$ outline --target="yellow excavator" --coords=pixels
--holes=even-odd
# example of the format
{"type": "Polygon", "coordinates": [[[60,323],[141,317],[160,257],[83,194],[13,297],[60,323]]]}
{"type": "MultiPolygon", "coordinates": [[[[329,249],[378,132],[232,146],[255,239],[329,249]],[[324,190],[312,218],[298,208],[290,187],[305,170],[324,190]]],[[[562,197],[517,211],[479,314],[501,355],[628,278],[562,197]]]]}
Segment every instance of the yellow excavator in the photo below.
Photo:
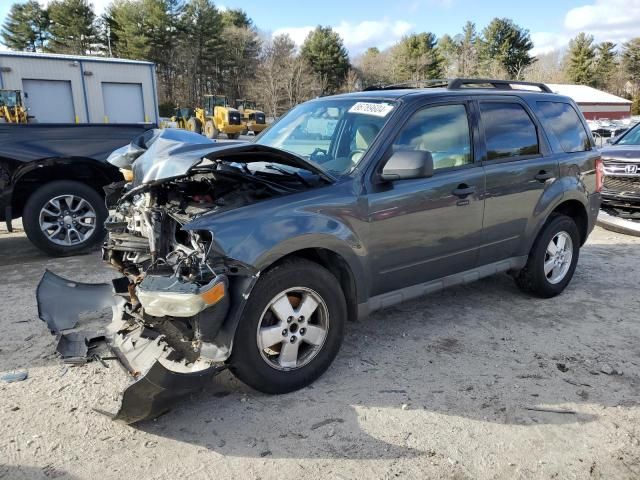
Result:
{"type": "Polygon", "coordinates": [[[169,121],[162,122],[160,126],[162,128],[176,128],[188,130],[187,126],[189,119],[195,115],[194,109],[190,108],[175,108],[173,115],[170,117],[169,121]]]}
{"type": "Polygon", "coordinates": [[[230,139],[237,139],[241,133],[245,130],[245,126],[242,124],[240,112],[229,105],[225,96],[219,95],[204,95],[201,107],[194,108],[194,115],[189,118],[186,125],[187,130],[197,133],[201,133],[211,139],[217,139],[220,133],[224,133],[230,139]]]}
{"type": "Polygon", "coordinates": [[[28,118],[27,111],[22,102],[22,95],[20,90],[0,90],[0,123],[28,123],[28,118]]]}
{"type": "Polygon", "coordinates": [[[236,99],[236,106],[242,115],[242,122],[245,127],[243,134],[247,134],[249,132],[253,132],[255,136],[267,128],[266,120],[266,116],[264,112],[258,109],[255,102],[244,99],[236,99]]]}

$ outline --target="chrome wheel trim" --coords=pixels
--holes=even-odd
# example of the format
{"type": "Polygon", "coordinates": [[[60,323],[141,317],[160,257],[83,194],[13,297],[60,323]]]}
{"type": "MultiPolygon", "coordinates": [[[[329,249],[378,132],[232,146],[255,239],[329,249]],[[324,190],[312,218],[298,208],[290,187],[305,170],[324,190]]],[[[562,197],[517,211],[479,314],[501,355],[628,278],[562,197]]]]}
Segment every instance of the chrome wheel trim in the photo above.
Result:
{"type": "Polygon", "coordinates": [[[566,231],[561,231],[556,233],[549,243],[546,250],[544,263],[543,267],[545,276],[548,282],[552,284],[556,284],[562,281],[566,276],[570,268],[573,255],[573,242],[571,237],[566,231]]]}
{"type": "Polygon", "coordinates": [[[271,299],[262,313],[258,325],[256,335],[258,348],[263,359],[270,367],[282,371],[289,371],[301,368],[313,360],[321,350],[327,338],[329,327],[329,318],[328,307],[320,295],[313,290],[305,287],[293,287],[279,293],[271,299]]]}
{"type": "Polygon", "coordinates": [[[80,196],[70,194],[57,196],[47,201],[40,211],[38,220],[41,231],[50,242],[63,246],[72,246],[81,244],[88,240],[95,231],[97,218],[95,210],[89,202],[80,196]]]}

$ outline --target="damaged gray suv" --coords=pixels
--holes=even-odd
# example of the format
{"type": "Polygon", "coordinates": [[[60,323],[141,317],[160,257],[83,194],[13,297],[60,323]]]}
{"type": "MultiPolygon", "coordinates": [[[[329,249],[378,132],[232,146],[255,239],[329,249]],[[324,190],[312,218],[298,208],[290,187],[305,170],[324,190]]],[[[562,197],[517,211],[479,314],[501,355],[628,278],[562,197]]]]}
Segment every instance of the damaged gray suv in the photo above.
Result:
{"type": "Polygon", "coordinates": [[[109,187],[107,198],[111,209],[103,255],[122,275],[110,285],[81,284],[46,273],[38,289],[39,314],[53,332],[62,334],[76,326],[80,312],[111,306],[114,318],[101,336],[132,377],[115,417],[129,423],[159,415],[220,370],[228,367],[239,379],[263,393],[285,393],[307,386],[327,369],[340,349],[346,320],[447,287],[508,271],[523,290],[544,298],[560,294],[572,278],[581,248],[594,226],[600,203],[602,164],[583,117],[571,99],[551,93],[545,85],[502,81],[457,79],[427,88],[392,87],[317,99],[295,107],[253,142],[213,142],[199,135],[177,130],[152,130],[111,155],[110,162],[122,169],[127,181],[109,187]]]}

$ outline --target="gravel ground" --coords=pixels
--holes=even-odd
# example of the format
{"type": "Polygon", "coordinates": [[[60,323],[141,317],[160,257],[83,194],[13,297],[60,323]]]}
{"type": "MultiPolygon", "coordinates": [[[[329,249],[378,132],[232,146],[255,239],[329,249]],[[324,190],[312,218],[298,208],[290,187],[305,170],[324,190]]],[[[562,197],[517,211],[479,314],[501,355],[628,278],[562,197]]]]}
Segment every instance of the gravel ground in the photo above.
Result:
{"type": "Polygon", "coordinates": [[[0,323],[0,372],[28,369],[28,380],[0,385],[0,477],[13,480],[37,478],[103,479],[308,478],[523,478],[640,478],[640,325],[639,321],[640,239],[596,229],[582,252],[575,278],[563,295],[551,300],[532,299],[519,292],[507,275],[496,276],[374,314],[365,321],[349,324],[343,348],[329,371],[311,387],[283,396],[265,396],[242,385],[226,372],[218,377],[201,393],[185,400],[161,418],[134,426],[119,425],[91,409],[102,400],[114,397],[110,379],[121,371],[113,365],[108,369],[94,363],[79,367],[64,367],[54,354],[55,340],[37,317],[34,289],[45,268],[77,281],[105,281],[115,274],[101,263],[98,253],[63,259],[49,259],[33,248],[20,230],[12,234],[0,230],[0,288],[3,314],[0,323]]]}

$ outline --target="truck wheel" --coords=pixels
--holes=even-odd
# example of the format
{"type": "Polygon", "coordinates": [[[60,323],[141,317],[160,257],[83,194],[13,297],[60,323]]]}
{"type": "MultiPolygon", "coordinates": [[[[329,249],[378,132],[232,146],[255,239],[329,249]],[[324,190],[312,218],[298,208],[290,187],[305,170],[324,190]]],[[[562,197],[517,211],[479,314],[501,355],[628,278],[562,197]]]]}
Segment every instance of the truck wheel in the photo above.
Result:
{"type": "Polygon", "coordinates": [[[207,120],[205,123],[204,129],[204,133],[207,138],[212,139],[217,139],[219,135],[219,131],[215,128],[214,122],[211,120],[207,120]]]}
{"type": "Polygon", "coordinates": [[[238,139],[240,134],[238,133],[228,133],[227,136],[228,138],[233,140],[238,139]]]}
{"type": "Polygon", "coordinates": [[[104,230],[103,226],[108,214],[103,198],[92,188],[80,182],[63,180],[50,182],[37,189],[29,198],[23,210],[23,225],[28,238],[38,248],[50,255],[57,256],[72,255],[87,249],[102,240],[104,236],[104,230]]]}
{"type": "Polygon", "coordinates": [[[343,337],[347,312],[345,298],[336,278],[322,266],[307,260],[297,259],[285,262],[266,272],[260,279],[251,293],[236,332],[231,356],[229,360],[230,369],[241,381],[264,393],[278,394],[290,392],[309,385],[327,370],[339,350],[343,337]]]}
{"type": "Polygon", "coordinates": [[[200,134],[202,131],[202,125],[199,119],[195,118],[196,117],[191,117],[187,122],[187,129],[188,131],[200,134]]]}
{"type": "Polygon", "coordinates": [[[562,292],[571,280],[575,270],[579,256],[580,238],[577,226],[573,219],[565,215],[552,215],[542,229],[534,243],[526,265],[516,276],[516,282],[520,289],[537,296],[544,298],[554,297],[562,292]]]}

